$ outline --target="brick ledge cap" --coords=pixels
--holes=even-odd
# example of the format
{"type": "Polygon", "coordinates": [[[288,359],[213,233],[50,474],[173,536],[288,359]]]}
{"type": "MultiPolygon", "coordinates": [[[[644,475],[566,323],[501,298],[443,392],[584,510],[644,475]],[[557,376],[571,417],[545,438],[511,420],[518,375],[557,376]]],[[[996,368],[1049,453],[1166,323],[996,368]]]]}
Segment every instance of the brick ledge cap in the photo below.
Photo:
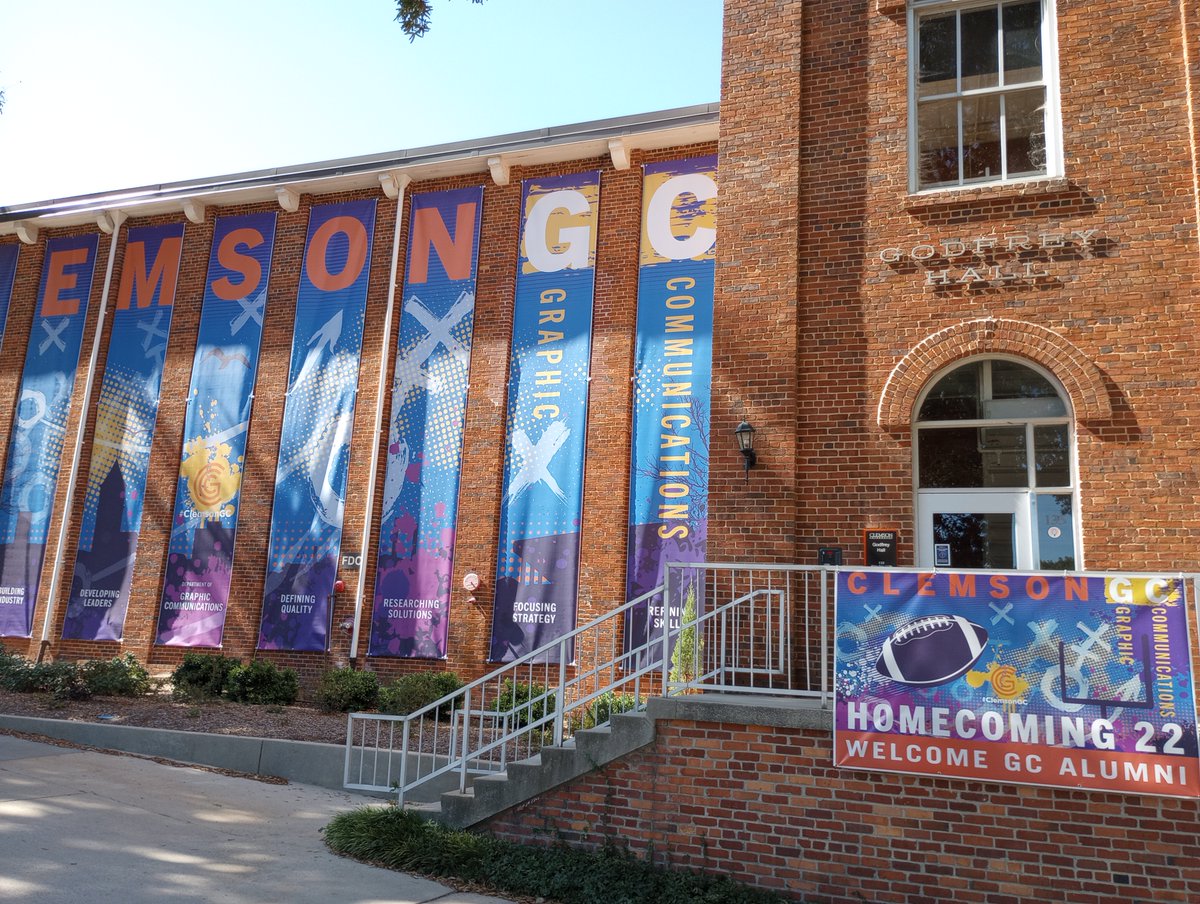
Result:
{"type": "Polygon", "coordinates": [[[1049,177],[1016,182],[974,187],[959,187],[909,194],[904,202],[905,210],[918,210],[978,202],[990,203],[1015,198],[1021,198],[1055,194],[1069,190],[1072,186],[1066,177],[1049,177]]]}
{"type": "Polygon", "coordinates": [[[686,720],[700,722],[734,723],[772,727],[832,730],[832,712],[821,708],[820,701],[809,698],[791,698],[750,695],[697,694],[677,697],[652,697],[648,702],[647,713],[652,721],[686,720]]]}

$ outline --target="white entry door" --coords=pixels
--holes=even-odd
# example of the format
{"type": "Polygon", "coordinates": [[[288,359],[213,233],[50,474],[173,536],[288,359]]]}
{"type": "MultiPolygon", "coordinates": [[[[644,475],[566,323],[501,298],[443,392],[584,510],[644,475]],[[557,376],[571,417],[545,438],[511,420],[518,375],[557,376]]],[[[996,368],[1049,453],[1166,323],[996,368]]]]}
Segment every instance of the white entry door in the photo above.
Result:
{"type": "Polygon", "coordinates": [[[924,490],[918,494],[918,563],[921,568],[988,569],[1009,569],[1030,570],[1035,568],[1030,522],[1031,493],[1026,490],[1017,491],[981,490],[949,492],[924,490]]]}

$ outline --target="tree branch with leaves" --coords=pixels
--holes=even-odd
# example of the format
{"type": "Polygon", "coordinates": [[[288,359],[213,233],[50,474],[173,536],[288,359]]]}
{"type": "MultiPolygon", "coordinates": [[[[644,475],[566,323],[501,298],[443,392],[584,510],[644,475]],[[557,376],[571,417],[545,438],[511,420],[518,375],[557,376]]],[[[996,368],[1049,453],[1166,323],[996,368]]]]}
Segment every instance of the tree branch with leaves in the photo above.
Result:
{"type": "MultiPolygon", "coordinates": [[[[412,40],[425,35],[430,28],[431,0],[396,0],[396,11],[395,21],[400,24],[405,34],[412,40]]],[[[472,2],[479,4],[484,0],[472,0],[472,2]]]]}

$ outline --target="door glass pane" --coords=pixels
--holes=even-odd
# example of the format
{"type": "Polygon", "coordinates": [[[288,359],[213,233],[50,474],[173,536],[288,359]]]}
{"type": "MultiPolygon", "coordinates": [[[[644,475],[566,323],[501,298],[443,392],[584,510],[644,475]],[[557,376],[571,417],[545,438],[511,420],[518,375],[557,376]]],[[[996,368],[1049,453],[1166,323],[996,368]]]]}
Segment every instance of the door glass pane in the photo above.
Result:
{"type": "Polygon", "coordinates": [[[918,116],[920,182],[922,186],[950,183],[957,183],[959,179],[958,102],[954,100],[925,103],[920,106],[918,116]]]}
{"type": "Polygon", "coordinates": [[[1034,430],[1036,485],[1040,487],[1066,487],[1071,485],[1069,453],[1069,441],[1067,425],[1037,425],[1034,430]]]}
{"type": "Polygon", "coordinates": [[[1040,494],[1035,497],[1036,513],[1035,519],[1039,553],[1039,568],[1046,570],[1076,570],[1072,505],[1072,497],[1068,494],[1040,494]]]}
{"type": "Polygon", "coordinates": [[[999,85],[998,40],[998,8],[992,7],[963,13],[961,17],[961,41],[962,91],[975,89],[993,87],[999,85]]]}
{"type": "Polygon", "coordinates": [[[922,489],[1024,487],[1028,486],[1025,428],[1021,426],[998,426],[998,427],[927,429],[920,430],[918,465],[919,484],[922,489]]]}
{"type": "Polygon", "coordinates": [[[950,548],[950,567],[1011,569],[1016,567],[1015,552],[1015,526],[1013,513],[934,513],[933,518],[934,544],[947,544],[950,548]]]}
{"type": "Polygon", "coordinates": [[[956,93],[956,65],[955,14],[923,17],[919,25],[919,58],[918,97],[956,93]]]}
{"type": "Polygon", "coordinates": [[[1028,2],[1003,6],[1004,57],[1005,85],[1042,80],[1041,31],[1041,2],[1028,2]]]}
{"type": "Polygon", "coordinates": [[[963,181],[997,179],[1002,177],[1000,97],[995,95],[963,99],[962,104],[963,181]]]}

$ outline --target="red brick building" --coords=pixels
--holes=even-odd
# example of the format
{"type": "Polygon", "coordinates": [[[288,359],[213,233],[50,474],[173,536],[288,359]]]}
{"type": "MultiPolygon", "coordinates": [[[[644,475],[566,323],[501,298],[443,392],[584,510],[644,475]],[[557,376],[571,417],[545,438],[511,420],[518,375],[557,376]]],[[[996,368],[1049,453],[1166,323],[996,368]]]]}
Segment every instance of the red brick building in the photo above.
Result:
{"type": "MultiPolygon", "coordinates": [[[[845,564],[864,563],[863,531],[896,531],[898,565],[1197,572],[1199,402],[1192,358],[1200,243],[1194,59],[1200,12],[1194,4],[1013,0],[951,2],[727,0],[720,124],[713,106],[402,154],[0,210],[0,243],[23,243],[0,365],[0,423],[11,424],[47,237],[144,223],[188,220],[164,387],[187,385],[214,212],[280,209],[267,319],[250,437],[225,652],[253,656],[300,259],[308,206],[344,198],[379,198],[343,544],[357,549],[365,520],[369,466],[384,444],[369,425],[394,337],[382,335],[390,273],[398,185],[414,191],[484,184],[475,337],[447,666],[468,677],[486,669],[490,587],[469,594],[457,583],[466,571],[491,574],[496,558],[521,178],[602,170],[578,621],[623,601],[641,163],[718,153],[720,191],[713,360],[708,559],[815,564],[820,547],[842,547],[845,564]],[[746,480],[732,432],[743,418],[756,427],[757,465],[746,480]]],[[[495,824],[506,832],[552,831],[584,844],[610,838],[826,901],[1188,901],[1200,898],[1197,803],[834,771],[827,728],[681,722],[632,759],[495,824]],[[741,790],[720,813],[703,799],[734,786],[741,790]]],[[[180,652],[152,644],[172,499],[149,493],[124,644],[58,642],[63,607],[44,578],[31,640],[4,643],[35,655],[48,608],[52,654],[88,658],[127,650],[165,671],[180,652]]],[[[148,485],[173,486],[185,399],[164,389],[148,485]]],[[[334,630],[328,654],[263,654],[298,668],[308,679],[350,655],[351,634],[334,630]]],[[[72,554],[81,511],[67,506],[62,479],[54,511],[69,518],[63,545],[49,544],[46,568],[72,554]]],[[[114,286],[124,267],[122,242],[102,238],[98,273],[111,258],[114,286]]],[[[74,405],[66,435],[89,431],[92,414],[74,405]]],[[[339,598],[333,624],[355,615],[353,593],[339,598]]],[[[382,674],[429,665],[370,659],[382,674]]],[[[104,279],[95,279],[91,309],[100,309],[104,279]]]]}
{"type": "MultiPolygon", "coordinates": [[[[182,651],[153,644],[172,516],[171,488],[176,481],[188,383],[215,215],[278,210],[268,303],[245,464],[230,604],[222,647],[225,654],[249,659],[255,653],[296,296],[310,205],[365,198],[378,198],[342,545],[343,554],[360,553],[372,456],[381,456],[384,440],[372,442],[372,412],[379,399],[380,363],[396,353],[395,318],[390,336],[383,336],[396,223],[400,224],[395,280],[403,285],[408,214],[397,217],[397,202],[420,192],[484,184],[471,381],[468,402],[450,634],[446,662],[408,662],[407,667],[450,668],[467,677],[486,671],[491,610],[490,579],[474,595],[460,587],[463,573],[494,574],[505,433],[504,410],[517,256],[521,179],[600,168],[601,176],[585,507],[578,619],[584,621],[624,600],[624,496],[612,490],[628,483],[630,373],[636,296],[638,226],[641,216],[641,163],[710,154],[716,150],[716,105],[559,129],[377,159],[357,159],[290,171],[176,185],[125,196],[95,196],[5,211],[4,242],[21,245],[3,355],[4,405],[0,420],[12,421],[27,337],[33,321],[46,242],[53,236],[96,233],[98,220],[110,230],[101,246],[75,395],[82,398],[97,312],[103,299],[106,255],[113,253],[112,294],[123,278],[123,233],[130,225],[187,222],[132,593],[122,643],[59,640],[81,512],[78,487],[62,551],[50,541],[31,640],[5,638],[6,647],[36,655],[44,629],[54,655],[90,659],[128,651],[163,671],[174,667],[182,651]],[[47,627],[46,614],[54,562],[66,558],[47,627]],[[125,215],[113,243],[111,227],[125,215]]],[[[312,681],[325,669],[349,660],[354,631],[334,629],[327,654],[267,654],[312,681]]],[[[358,663],[365,664],[378,526],[376,522],[362,567],[367,576],[358,663]]],[[[66,500],[71,453],[81,411],[73,404],[56,497],[54,538],[66,500]]],[[[339,574],[350,590],[339,595],[332,623],[338,627],[352,620],[359,569],[351,565],[339,574]]],[[[79,484],[86,480],[95,426],[90,415],[82,436],[79,484]]],[[[387,676],[407,666],[396,659],[372,658],[369,665],[387,676]]],[[[102,380],[104,357],[99,355],[94,382],[102,380]]],[[[375,490],[382,498],[382,466],[375,490]]]]}

